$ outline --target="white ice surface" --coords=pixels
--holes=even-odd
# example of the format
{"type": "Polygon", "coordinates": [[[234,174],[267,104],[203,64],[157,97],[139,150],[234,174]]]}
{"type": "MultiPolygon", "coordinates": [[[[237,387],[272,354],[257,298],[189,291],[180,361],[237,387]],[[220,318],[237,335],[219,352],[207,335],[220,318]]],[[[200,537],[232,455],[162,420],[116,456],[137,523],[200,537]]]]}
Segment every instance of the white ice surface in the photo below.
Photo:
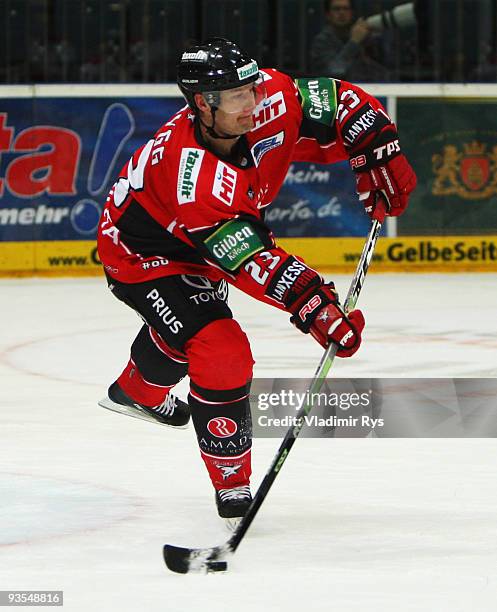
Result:
{"type": "MultiPolygon", "coordinates": [[[[160,556],[163,543],[198,546],[221,544],[228,536],[216,515],[211,488],[198,454],[193,429],[175,431],[104,411],[95,404],[127,360],[128,348],[141,323],[132,312],[109,295],[101,279],[47,280],[0,280],[2,322],[0,344],[0,589],[64,589],[66,610],[73,612],[267,611],[496,611],[497,607],[497,442],[492,439],[326,439],[299,439],[258,516],[225,574],[180,576],[167,571],[160,556]]],[[[369,275],[360,303],[368,318],[363,347],[353,359],[336,361],[330,375],[349,376],[466,377],[497,376],[497,275],[369,275]]],[[[252,341],[257,376],[311,376],[322,353],[319,347],[289,326],[286,315],[234,292],[231,307],[252,341]]],[[[254,440],[254,486],[259,483],[277,448],[279,440],[254,440]]],[[[338,287],[344,295],[349,279],[338,276],[338,287]]]]}

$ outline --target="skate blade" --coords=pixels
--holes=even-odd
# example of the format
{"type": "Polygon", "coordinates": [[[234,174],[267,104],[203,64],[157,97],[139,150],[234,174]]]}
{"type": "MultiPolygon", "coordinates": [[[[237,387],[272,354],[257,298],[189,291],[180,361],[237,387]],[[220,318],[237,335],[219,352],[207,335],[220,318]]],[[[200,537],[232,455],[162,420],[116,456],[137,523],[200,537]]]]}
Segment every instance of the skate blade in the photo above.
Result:
{"type": "Polygon", "coordinates": [[[236,530],[242,519],[242,517],[237,517],[233,518],[223,518],[223,520],[228,531],[233,532],[236,530]]]}
{"type": "Polygon", "coordinates": [[[188,424],[177,426],[161,422],[139,408],[140,407],[133,408],[113,402],[110,398],[106,397],[98,402],[98,405],[110,411],[153,423],[157,425],[168,427],[174,429],[188,429],[188,424]]]}

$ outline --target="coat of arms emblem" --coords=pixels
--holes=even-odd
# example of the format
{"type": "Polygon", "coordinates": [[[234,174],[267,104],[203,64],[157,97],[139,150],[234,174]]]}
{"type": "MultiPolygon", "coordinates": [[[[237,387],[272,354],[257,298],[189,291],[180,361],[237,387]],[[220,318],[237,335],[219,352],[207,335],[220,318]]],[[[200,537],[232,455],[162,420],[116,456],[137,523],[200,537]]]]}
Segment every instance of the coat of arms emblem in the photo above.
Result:
{"type": "Polygon", "coordinates": [[[463,152],[459,152],[458,148],[454,145],[445,145],[442,154],[433,154],[432,159],[432,167],[435,177],[432,189],[433,195],[456,195],[464,199],[474,200],[485,199],[497,193],[497,144],[490,152],[486,152],[487,145],[473,141],[463,145],[463,152]]]}

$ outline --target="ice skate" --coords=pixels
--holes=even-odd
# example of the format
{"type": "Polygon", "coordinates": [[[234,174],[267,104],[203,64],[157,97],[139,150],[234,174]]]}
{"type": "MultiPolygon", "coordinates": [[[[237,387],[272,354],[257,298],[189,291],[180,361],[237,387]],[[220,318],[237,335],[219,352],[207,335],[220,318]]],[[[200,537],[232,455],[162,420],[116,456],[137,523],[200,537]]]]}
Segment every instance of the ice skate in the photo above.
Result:
{"type": "Polygon", "coordinates": [[[180,400],[174,394],[169,393],[164,402],[158,406],[154,407],[147,407],[133,401],[130,397],[126,395],[116,381],[109,388],[107,397],[98,402],[100,406],[112,411],[155,423],[172,427],[179,429],[187,428],[190,417],[190,410],[188,404],[180,400]]]}
{"type": "Polygon", "coordinates": [[[252,497],[249,484],[242,486],[226,489],[221,489],[216,491],[216,503],[219,516],[224,519],[228,528],[232,530],[236,528],[247,511],[252,501],[252,497]]]}

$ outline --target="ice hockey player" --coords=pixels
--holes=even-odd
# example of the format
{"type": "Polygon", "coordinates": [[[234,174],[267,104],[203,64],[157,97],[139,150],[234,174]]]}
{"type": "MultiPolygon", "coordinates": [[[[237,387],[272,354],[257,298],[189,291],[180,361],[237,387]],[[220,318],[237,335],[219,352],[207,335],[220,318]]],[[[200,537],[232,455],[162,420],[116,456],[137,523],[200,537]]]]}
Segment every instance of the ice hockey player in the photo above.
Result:
{"type": "Polygon", "coordinates": [[[278,246],[264,219],[264,210],[276,197],[292,160],[326,163],[349,160],[356,177],[359,199],[371,217],[402,214],[417,180],[400,147],[396,128],[377,100],[352,83],[322,77],[293,79],[274,69],[259,69],[257,62],[229,40],[214,38],[184,51],[178,66],[178,85],[188,104],[168,120],[147,143],[137,150],[121,172],[111,190],[99,225],[98,248],[111,292],[140,315],[144,323],[131,347],[129,362],[102,401],[102,406],[178,427],[187,423],[191,415],[202,457],[215,490],[218,514],[225,519],[239,519],[251,503],[251,423],[248,397],[254,362],[247,337],[234,319],[226,301],[228,282],[254,298],[288,312],[295,328],[312,335],[323,347],[336,342],[340,358],[352,356],[360,347],[364,318],[359,310],[344,314],[333,284],[324,282],[320,274],[278,246]],[[171,390],[188,373],[190,380],[188,405],[174,396],[171,390]]]}

